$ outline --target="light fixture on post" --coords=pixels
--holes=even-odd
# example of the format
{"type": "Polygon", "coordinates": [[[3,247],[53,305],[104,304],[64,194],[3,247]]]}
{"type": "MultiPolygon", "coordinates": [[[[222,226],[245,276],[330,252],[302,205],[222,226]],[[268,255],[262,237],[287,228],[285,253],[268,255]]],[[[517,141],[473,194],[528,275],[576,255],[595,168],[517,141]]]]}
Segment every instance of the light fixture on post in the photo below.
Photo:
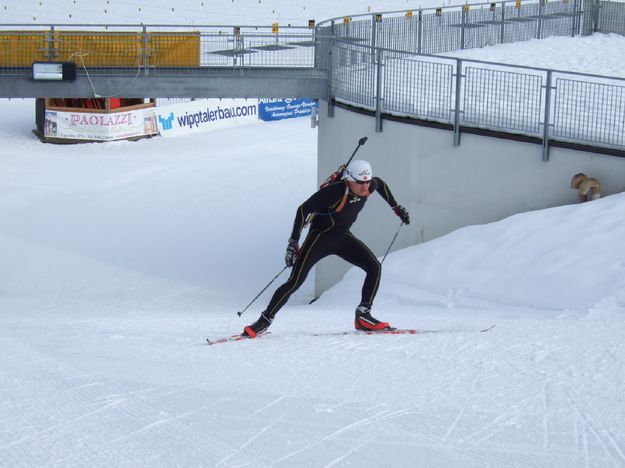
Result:
{"type": "Polygon", "coordinates": [[[76,64],[73,62],[34,62],[32,65],[32,77],[34,80],[53,81],[72,81],[76,80],[76,64]]]}

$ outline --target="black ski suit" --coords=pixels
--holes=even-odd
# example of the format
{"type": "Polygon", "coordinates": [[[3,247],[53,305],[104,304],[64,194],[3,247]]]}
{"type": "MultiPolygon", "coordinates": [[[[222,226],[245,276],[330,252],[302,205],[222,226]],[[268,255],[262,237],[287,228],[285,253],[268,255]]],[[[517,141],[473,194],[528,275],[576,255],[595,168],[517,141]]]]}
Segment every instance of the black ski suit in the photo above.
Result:
{"type": "MultiPolygon", "coordinates": [[[[366,275],[361,294],[361,304],[371,306],[378,289],[381,273],[381,264],[367,246],[353,235],[349,230],[367,201],[367,197],[360,197],[347,190],[347,199],[342,209],[337,213],[337,209],[346,193],[346,182],[338,181],[316,192],[298,208],[293,227],[291,239],[298,241],[308,215],[315,214],[310,230],[301,248],[299,256],[288,280],[275,291],[264,314],[267,318],[272,319],[289,298],[304,282],[311,268],[321,259],[330,255],[336,255],[348,262],[364,270],[366,275]]],[[[392,208],[397,204],[386,183],[378,177],[373,177],[369,189],[369,194],[377,191],[392,208]]]]}

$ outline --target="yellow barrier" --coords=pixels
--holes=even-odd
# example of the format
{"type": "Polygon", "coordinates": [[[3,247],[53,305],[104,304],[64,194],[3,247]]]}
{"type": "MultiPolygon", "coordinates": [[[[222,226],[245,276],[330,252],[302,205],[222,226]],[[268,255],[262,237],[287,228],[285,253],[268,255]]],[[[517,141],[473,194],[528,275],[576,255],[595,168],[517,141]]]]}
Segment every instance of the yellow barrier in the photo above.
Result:
{"type": "Polygon", "coordinates": [[[97,66],[132,67],[142,65],[142,38],[140,33],[91,33],[69,32],[64,31],[55,33],[55,43],[56,47],[55,60],[60,61],[72,61],[81,66],[92,67],[97,66]]]}
{"type": "Polygon", "coordinates": [[[190,33],[148,33],[149,41],[149,65],[157,67],[200,67],[200,36],[199,32],[192,32],[190,33]]]}
{"type": "Polygon", "coordinates": [[[125,67],[144,66],[144,49],[147,49],[148,65],[152,67],[200,67],[200,32],[180,33],[147,33],[146,38],[140,33],[127,32],[113,33],[103,33],[55,31],[52,40],[49,32],[28,32],[2,31],[0,35],[0,67],[30,66],[34,61],[46,61],[52,59],[56,61],[72,61],[87,67],[125,67]]]}
{"type": "Polygon", "coordinates": [[[21,33],[13,31],[2,31],[0,34],[0,66],[9,67],[30,67],[34,61],[43,61],[48,60],[49,36],[47,32],[33,32],[21,33]]]}

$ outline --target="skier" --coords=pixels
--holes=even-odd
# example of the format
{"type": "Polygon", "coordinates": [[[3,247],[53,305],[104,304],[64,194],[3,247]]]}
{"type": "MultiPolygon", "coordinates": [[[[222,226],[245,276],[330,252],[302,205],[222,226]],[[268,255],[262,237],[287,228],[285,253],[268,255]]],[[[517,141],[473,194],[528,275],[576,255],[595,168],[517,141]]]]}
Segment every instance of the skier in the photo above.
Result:
{"type": "Polygon", "coordinates": [[[304,282],[311,268],[321,259],[334,254],[365,271],[366,277],[362,288],[361,301],[355,312],[355,329],[360,330],[382,330],[391,328],[389,324],[375,319],[371,314],[371,307],[378,288],[381,275],[381,264],[367,246],[350,232],[350,228],[365,204],[369,195],[376,191],[383,197],[403,223],[410,224],[408,211],[396,202],[387,184],[378,177],[373,177],[370,163],[362,160],[352,160],[344,171],[342,179],[322,188],[315,193],[298,208],[289,240],[285,258],[286,265],[293,268],[289,279],[275,291],[266,309],[254,323],[244,328],[243,336],[254,338],[260,333],[268,329],[277,313],[290,297],[304,282]],[[300,249],[298,245],[301,232],[309,215],[313,216],[309,232],[300,249]]]}

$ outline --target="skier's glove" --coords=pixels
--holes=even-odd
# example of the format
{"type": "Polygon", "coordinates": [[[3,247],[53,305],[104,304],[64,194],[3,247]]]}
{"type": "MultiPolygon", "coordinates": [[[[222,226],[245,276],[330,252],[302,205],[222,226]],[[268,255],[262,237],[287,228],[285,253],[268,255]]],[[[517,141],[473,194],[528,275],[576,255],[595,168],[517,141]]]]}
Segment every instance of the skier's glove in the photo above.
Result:
{"type": "Polygon", "coordinates": [[[286,266],[290,267],[294,266],[298,258],[300,253],[300,249],[297,241],[293,239],[289,239],[285,257],[286,266]]]}
{"type": "Polygon", "coordinates": [[[400,205],[396,205],[393,209],[394,213],[401,219],[401,221],[407,225],[410,224],[410,219],[409,214],[406,209],[402,206],[400,205]]]}

